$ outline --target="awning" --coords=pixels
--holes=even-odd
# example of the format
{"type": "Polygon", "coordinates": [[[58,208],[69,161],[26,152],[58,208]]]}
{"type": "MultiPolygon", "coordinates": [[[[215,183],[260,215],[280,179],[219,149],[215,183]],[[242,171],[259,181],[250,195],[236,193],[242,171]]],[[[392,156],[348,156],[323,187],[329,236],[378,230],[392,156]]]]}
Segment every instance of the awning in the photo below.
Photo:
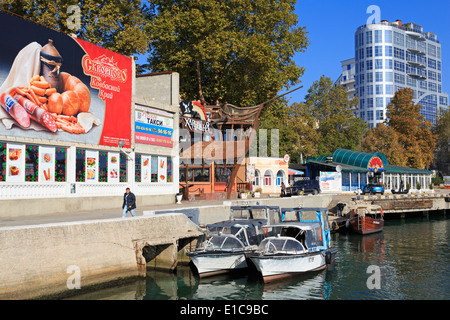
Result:
{"type": "Polygon", "coordinates": [[[304,172],[302,171],[291,169],[289,169],[288,175],[304,175],[304,172]]]}

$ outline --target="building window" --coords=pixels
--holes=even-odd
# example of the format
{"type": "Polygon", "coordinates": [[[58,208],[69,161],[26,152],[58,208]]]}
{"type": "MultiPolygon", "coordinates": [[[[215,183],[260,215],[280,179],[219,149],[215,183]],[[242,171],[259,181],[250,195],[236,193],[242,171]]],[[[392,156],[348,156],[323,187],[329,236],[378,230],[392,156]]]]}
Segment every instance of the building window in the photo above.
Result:
{"type": "Polygon", "coordinates": [[[26,145],[25,148],[25,181],[38,182],[38,171],[39,147],[35,145],[26,145]]]}
{"type": "Polygon", "coordinates": [[[100,151],[99,154],[99,159],[98,164],[99,172],[98,181],[101,182],[107,182],[108,180],[108,152],[104,151],[100,151]]]}
{"type": "Polygon", "coordinates": [[[394,47],[394,57],[400,59],[405,59],[405,51],[402,49],[401,49],[394,47]]]}
{"type": "Polygon", "coordinates": [[[373,51],[372,46],[370,46],[366,48],[366,58],[371,58],[373,55],[373,51]]]}
{"type": "Polygon", "coordinates": [[[372,85],[368,85],[367,88],[367,95],[373,95],[373,86],[372,85]]]}
{"type": "Polygon", "coordinates": [[[375,69],[383,69],[383,59],[376,59],[375,62],[375,69]]]}
{"type": "Polygon", "coordinates": [[[398,32],[395,32],[394,30],[394,44],[399,46],[403,47],[405,46],[404,41],[404,35],[398,32]]]}
{"type": "Polygon", "coordinates": [[[276,184],[277,186],[281,186],[281,183],[284,182],[284,172],[281,170],[280,169],[277,173],[276,184]]]}
{"type": "Polygon", "coordinates": [[[375,56],[378,57],[383,55],[382,48],[384,47],[380,46],[375,46],[375,56]]]}
{"type": "Polygon", "coordinates": [[[404,84],[405,84],[405,76],[401,74],[395,73],[394,75],[394,79],[395,83],[404,84]]]}
{"type": "Polygon", "coordinates": [[[366,82],[368,83],[372,83],[373,81],[373,73],[371,72],[369,73],[367,73],[366,76],[366,82]]]}
{"type": "Polygon", "coordinates": [[[376,85],[376,94],[378,95],[382,95],[383,93],[383,85],[376,85]]]}
{"type": "Polygon", "coordinates": [[[76,151],[76,181],[79,182],[85,182],[86,161],[85,157],[86,153],[86,150],[77,148],[76,151]]]}
{"type": "Polygon", "coordinates": [[[393,60],[391,59],[385,59],[385,69],[392,70],[393,68],[393,60]]]}
{"type": "Polygon", "coordinates": [[[375,81],[378,82],[383,82],[383,72],[376,72],[375,75],[375,81]]]}
{"type": "Polygon", "coordinates": [[[383,97],[377,97],[376,100],[376,108],[382,108],[384,107],[383,102],[383,97]]]}
{"type": "Polygon", "coordinates": [[[401,62],[395,60],[394,63],[394,70],[401,71],[401,72],[405,72],[405,64],[401,62]]]}
{"type": "Polygon", "coordinates": [[[376,120],[384,120],[384,113],[383,115],[384,111],[382,110],[376,110],[376,120]]]}
{"type": "Polygon", "coordinates": [[[135,154],[135,182],[141,182],[141,155],[139,154],[135,154]]]}
{"type": "Polygon", "coordinates": [[[57,147],[55,149],[55,181],[58,182],[62,182],[66,181],[67,163],[67,148],[63,148],[57,147]]]}
{"type": "Polygon", "coordinates": [[[385,56],[392,57],[392,54],[393,50],[392,46],[385,46],[385,56]]]}
{"type": "Polygon", "coordinates": [[[255,172],[255,178],[253,182],[252,181],[253,185],[254,186],[260,186],[260,174],[259,170],[256,169],[255,172]]]}
{"type": "Polygon", "coordinates": [[[367,66],[367,70],[372,70],[373,68],[373,61],[371,60],[367,60],[366,62],[367,66]]]}
{"type": "Polygon", "coordinates": [[[385,30],[385,41],[383,42],[388,43],[392,43],[392,30],[385,30]]]}
{"type": "Polygon", "coordinates": [[[365,40],[366,44],[372,44],[372,31],[366,31],[365,36],[366,42],[365,40]]]}
{"type": "Polygon", "coordinates": [[[393,85],[391,84],[386,84],[385,87],[385,94],[388,95],[392,95],[394,94],[393,89],[393,85]]]}
{"type": "Polygon", "coordinates": [[[272,184],[272,176],[269,170],[266,170],[265,174],[264,175],[264,186],[271,186],[272,184]]]}
{"type": "Polygon", "coordinates": [[[373,111],[371,110],[367,112],[367,121],[373,121],[373,111]]]}
{"type": "Polygon", "coordinates": [[[382,30],[375,30],[375,43],[382,43],[382,30]]]}
{"type": "Polygon", "coordinates": [[[436,57],[436,46],[432,45],[433,44],[428,44],[428,54],[434,57],[436,57]]]}
{"type": "Polygon", "coordinates": [[[393,72],[385,72],[385,82],[393,82],[393,72]]]}
{"type": "Polygon", "coordinates": [[[416,87],[416,79],[412,78],[408,76],[407,79],[407,85],[411,87],[416,87]]]}
{"type": "Polygon", "coordinates": [[[428,61],[428,67],[431,68],[436,69],[437,66],[436,61],[436,60],[429,58],[428,61]]]}
{"type": "Polygon", "coordinates": [[[127,156],[122,151],[120,154],[120,182],[128,182],[127,172],[128,166],[127,156]]]}
{"type": "Polygon", "coordinates": [[[373,98],[368,98],[367,101],[367,108],[373,108],[373,98]]]}

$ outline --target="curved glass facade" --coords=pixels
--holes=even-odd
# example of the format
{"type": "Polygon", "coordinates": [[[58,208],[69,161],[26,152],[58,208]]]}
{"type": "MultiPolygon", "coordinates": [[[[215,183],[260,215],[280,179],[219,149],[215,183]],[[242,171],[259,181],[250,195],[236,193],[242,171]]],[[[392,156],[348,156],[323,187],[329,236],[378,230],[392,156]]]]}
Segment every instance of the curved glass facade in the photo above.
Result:
{"type": "Polygon", "coordinates": [[[382,23],[360,26],[355,33],[355,89],[360,101],[358,115],[372,127],[385,120],[387,106],[396,91],[405,88],[411,88],[414,92],[414,102],[422,105],[422,114],[435,125],[436,116],[439,108],[446,108],[448,104],[448,95],[442,92],[442,69],[441,46],[433,33],[423,33],[420,26],[410,23],[401,26],[396,23],[380,22],[382,23]]]}

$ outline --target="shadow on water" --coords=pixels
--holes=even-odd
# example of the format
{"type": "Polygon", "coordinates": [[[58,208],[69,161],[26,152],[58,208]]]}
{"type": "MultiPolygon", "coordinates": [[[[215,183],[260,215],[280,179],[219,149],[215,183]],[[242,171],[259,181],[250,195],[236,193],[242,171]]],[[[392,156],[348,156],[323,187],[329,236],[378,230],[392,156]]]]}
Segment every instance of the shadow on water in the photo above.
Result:
{"type": "Polygon", "coordinates": [[[101,290],[72,298],[79,299],[107,299],[120,300],[133,299],[156,300],[218,300],[222,299],[235,300],[263,300],[344,299],[450,299],[449,277],[450,253],[449,249],[450,219],[445,216],[429,216],[385,221],[385,227],[382,232],[363,236],[349,233],[332,235],[332,245],[338,248],[336,260],[331,267],[323,271],[305,274],[266,284],[252,267],[246,272],[226,274],[200,279],[193,266],[178,266],[176,273],[148,270],[145,279],[123,286],[101,290]],[[372,276],[377,276],[373,269],[378,271],[380,288],[370,289],[368,285],[372,276]]]}

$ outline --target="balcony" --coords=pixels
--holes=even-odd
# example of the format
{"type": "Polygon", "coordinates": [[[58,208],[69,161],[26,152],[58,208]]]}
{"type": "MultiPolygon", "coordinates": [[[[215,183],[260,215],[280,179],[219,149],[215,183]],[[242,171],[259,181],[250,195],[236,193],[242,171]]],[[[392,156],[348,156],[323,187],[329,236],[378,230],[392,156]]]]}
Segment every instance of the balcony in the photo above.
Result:
{"type": "Polygon", "coordinates": [[[417,48],[413,48],[407,47],[407,51],[408,50],[413,53],[422,55],[426,55],[426,52],[419,48],[415,49],[417,48]]]}
{"type": "Polygon", "coordinates": [[[426,68],[426,65],[424,61],[421,61],[421,59],[418,59],[414,57],[410,57],[407,55],[406,59],[409,64],[415,67],[424,68],[426,68]]]}

